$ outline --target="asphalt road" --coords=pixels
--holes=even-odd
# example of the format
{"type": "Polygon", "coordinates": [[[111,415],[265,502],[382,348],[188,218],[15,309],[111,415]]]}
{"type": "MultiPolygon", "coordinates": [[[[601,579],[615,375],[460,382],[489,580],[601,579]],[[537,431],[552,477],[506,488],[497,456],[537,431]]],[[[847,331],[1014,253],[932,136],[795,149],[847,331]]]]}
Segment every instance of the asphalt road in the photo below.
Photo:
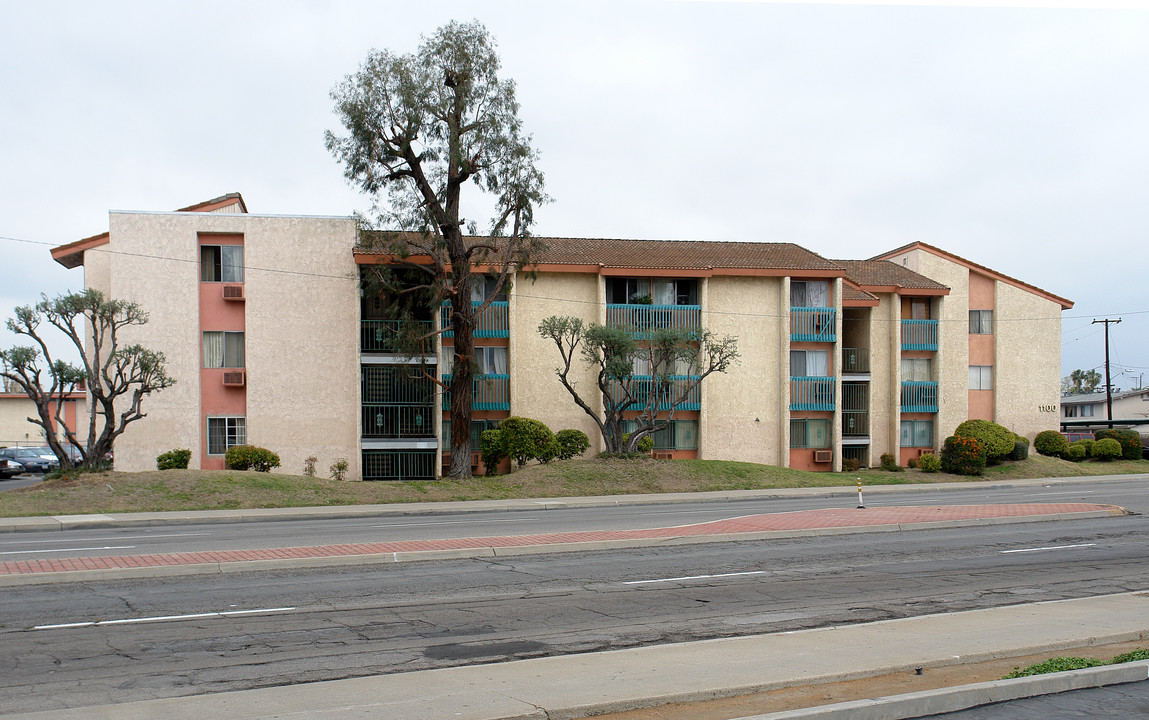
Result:
{"type": "Polygon", "coordinates": [[[809,628],[1149,588],[1149,519],[1128,516],[1085,520],[568,554],[144,580],[11,587],[0,596],[0,639],[6,651],[0,659],[0,708],[19,711],[221,691],[557,654],[809,628]]]}
{"type": "Polygon", "coordinates": [[[919,720],[1013,720],[1039,720],[1085,718],[1124,719],[1149,717],[1149,681],[1131,683],[1072,691],[987,705],[956,712],[921,717],[919,720]]]}

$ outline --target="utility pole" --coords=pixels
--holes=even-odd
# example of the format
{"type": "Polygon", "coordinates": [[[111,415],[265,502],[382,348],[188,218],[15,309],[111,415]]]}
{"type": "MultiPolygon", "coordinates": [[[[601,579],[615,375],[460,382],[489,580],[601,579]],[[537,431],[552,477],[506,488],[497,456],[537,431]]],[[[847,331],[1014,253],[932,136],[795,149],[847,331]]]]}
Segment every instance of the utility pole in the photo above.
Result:
{"type": "Polygon", "coordinates": [[[1109,333],[1109,324],[1119,324],[1122,320],[1119,318],[1115,320],[1108,319],[1102,320],[1094,320],[1091,324],[1103,323],[1105,326],[1105,372],[1106,390],[1107,420],[1108,428],[1112,429],[1113,425],[1112,410],[1112,387],[1110,377],[1109,333]]]}

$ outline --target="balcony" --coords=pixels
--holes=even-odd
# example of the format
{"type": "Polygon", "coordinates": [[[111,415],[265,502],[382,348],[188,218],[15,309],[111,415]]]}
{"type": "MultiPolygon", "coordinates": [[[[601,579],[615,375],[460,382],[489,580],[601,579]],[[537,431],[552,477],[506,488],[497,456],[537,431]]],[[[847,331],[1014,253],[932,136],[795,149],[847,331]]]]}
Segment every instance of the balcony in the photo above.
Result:
{"type": "MultiPolygon", "coordinates": [[[[485,311],[477,316],[473,337],[478,338],[509,338],[508,309],[508,301],[492,301],[485,311]]],[[[441,325],[444,330],[442,337],[447,338],[453,338],[454,334],[451,328],[451,310],[450,303],[445,301],[441,308],[441,325]]],[[[477,308],[483,303],[479,301],[472,301],[472,307],[477,308]]]]}
{"type": "Polygon", "coordinates": [[[631,327],[638,336],[647,335],[651,329],[677,329],[696,330],[700,328],[701,305],[658,305],[636,304],[606,304],[606,324],[610,326],[631,327]]]}
{"type": "Polygon", "coordinates": [[[834,387],[835,377],[790,377],[790,394],[791,400],[790,407],[791,411],[835,411],[834,387]]]}
{"type": "Polygon", "coordinates": [[[937,351],[937,320],[901,320],[901,350],[906,351],[937,351]]]}
{"type": "Polygon", "coordinates": [[[423,438],[434,437],[433,405],[425,404],[370,403],[366,402],[362,404],[362,437],[367,438],[423,438]]]}
{"type": "Polygon", "coordinates": [[[431,480],[435,479],[435,462],[436,450],[417,451],[363,450],[362,457],[363,481],[388,481],[431,480]]]}
{"type": "MultiPolygon", "coordinates": [[[[641,375],[631,376],[630,391],[635,401],[622,409],[637,411],[644,410],[650,402],[651,392],[656,393],[654,406],[657,411],[664,412],[671,410],[673,403],[683,397],[682,401],[674,409],[685,411],[696,411],[700,409],[700,386],[697,382],[700,376],[679,375],[660,377],[641,375]],[[683,394],[691,383],[695,383],[684,399],[683,394]]],[[[621,387],[616,382],[612,382],[610,392],[611,402],[620,402],[625,398],[621,387]]]]}
{"type": "Polygon", "coordinates": [[[842,364],[841,371],[844,374],[857,373],[870,373],[870,363],[869,348],[843,348],[842,364]]]}
{"type": "MultiPolygon", "coordinates": [[[[361,352],[379,352],[394,353],[404,351],[401,345],[400,322],[395,320],[362,320],[361,325],[361,352]]],[[[432,332],[432,325],[430,321],[421,321],[416,324],[420,332],[425,334],[432,332]]],[[[428,339],[428,347],[427,354],[434,352],[432,339],[428,339]]]]}
{"type": "MultiPolygon", "coordinates": [[[[509,374],[490,374],[473,377],[473,389],[472,410],[510,410],[509,399],[509,374]]],[[[443,410],[449,410],[451,401],[450,389],[443,393],[443,410]]],[[[442,381],[450,387],[453,376],[449,374],[443,374],[442,381]]]]}
{"type": "Polygon", "coordinates": [[[822,307],[790,307],[791,342],[827,342],[831,343],[836,341],[836,314],[834,308],[822,307]]]}
{"type": "Polygon", "coordinates": [[[842,386],[842,429],[843,437],[865,437],[869,435],[869,415],[868,411],[869,401],[869,383],[849,382],[844,382],[842,386]]]}
{"type": "Polygon", "coordinates": [[[901,413],[938,413],[938,383],[933,381],[906,381],[901,383],[901,413]]]}

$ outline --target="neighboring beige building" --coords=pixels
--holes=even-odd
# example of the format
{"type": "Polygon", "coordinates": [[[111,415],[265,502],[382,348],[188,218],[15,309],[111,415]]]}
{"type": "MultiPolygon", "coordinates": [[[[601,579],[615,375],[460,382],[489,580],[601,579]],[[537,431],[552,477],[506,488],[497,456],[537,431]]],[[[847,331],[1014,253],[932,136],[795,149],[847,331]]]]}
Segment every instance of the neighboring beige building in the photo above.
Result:
{"type": "MultiPolygon", "coordinates": [[[[593,453],[603,447],[596,427],[554,377],[559,351],[536,331],[544,317],[564,314],[607,325],[699,327],[738,338],[741,360],[725,374],[712,375],[656,440],[656,453],[662,457],[725,459],[821,470],[841,469],[844,457],[872,466],[886,452],[903,462],[938,447],[960,422],[972,417],[994,420],[1027,437],[1055,426],[1060,360],[1060,312],[1073,303],[921,242],[866,261],[829,260],[791,243],[659,241],[545,238],[547,248],[479,318],[472,440],[510,414],[538,418],[555,430],[577,427],[591,437],[593,453]]],[[[394,259],[359,246],[353,219],[250,215],[236,193],[171,213],[111,212],[109,232],[54,249],[53,256],[66,267],[84,266],[86,285],[142,304],[152,319],[129,338],[166,353],[176,385],[147,400],[147,419],[133,425],[117,444],[117,467],[130,470],[154,467],[155,455],[178,446],[193,449],[193,467],[218,468],[226,447],[247,441],[279,452],[284,472],[299,473],[310,456],[321,474],[340,457],[349,460],[352,479],[432,478],[441,472],[450,432],[444,397],[423,370],[451,383],[449,328],[424,357],[403,357],[391,343],[386,298],[361,292],[361,272],[394,259]]],[[[575,382],[593,390],[594,375],[580,366],[575,382]]],[[[426,328],[442,327],[446,314],[427,311],[426,328]]]]}
{"type": "MultiPolygon", "coordinates": [[[[1096,393],[1060,396],[1061,420],[1076,423],[1095,423],[1100,426],[1106,423],[1108,416],[1107,397],[1105,392],[1096,393]]],[[[1120,391],[1112,393],[1112,417],[1115,424],[1125,421],[1139,421],[1149,423],[1149,387],[1124,392],[1120,391]]],[[[1139,426],[1141,430],[1146,430],[1146,426],[1139,426]]]]}
{"type": "MultiPolygon", "coordinates": [[[[38,417],[35,403],[24,392],[0,392],[0,447],[38,447],[46,444],[44,431],[41,427],[32,423],[28,419],[38,417]]],[[[86,396],[82,393],[68,393],[63,400],[63,412],[65,423],[78,431],[78,438],[82,443],[87,437],[87,424],[86,396]]],[[[64,441],[64,434],[62,428],[56,427],[56,434],[59,440],[64,441]]]]}

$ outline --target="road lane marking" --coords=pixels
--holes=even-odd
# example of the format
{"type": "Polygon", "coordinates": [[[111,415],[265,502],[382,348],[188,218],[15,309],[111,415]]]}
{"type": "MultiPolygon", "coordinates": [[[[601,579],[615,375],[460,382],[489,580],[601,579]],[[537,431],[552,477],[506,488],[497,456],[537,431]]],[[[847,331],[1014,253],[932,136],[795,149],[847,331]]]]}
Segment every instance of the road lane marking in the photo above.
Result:
{"type": "Polygon", "coordinates": [[[1043,547],[1019,549],[1000,551],[998,552],[1002,554],[1017,553],[1033,552],[1053,550],[1072,549],[1079,548],[1092,547],[1096,545],[1095,543],[1087,543],[1085,544],[1081,544],[1043,547]]]}
{"type": "Polygon", "coordinates": [[[281,607],[279,608],[270,608],[175,615],[95,621],[88,621],[45,625],[33,626],[32,630],[42,630],[127,624],[210,618],[222,618],[235,616],[293,611],[296,607],[281,607]]]}
{"type": "Polygon", "coordinates": [[[625,581],[621,584],[628,585],[648,584],[698,580],[744,576],[766,574],[766,571],[747,571],[741,572],[705,575],[689,576],[657,579],[625,581]]]}
{"type": "Polygon", "coordinates": [[[40,549],[13,551],[0,551],[0,555],[44,553],[74,552],[85,551],[105,550],[132,549],[137,546],[104,546],[100,547],[88,547],[70,548],[48,549],[40,549]]]}

